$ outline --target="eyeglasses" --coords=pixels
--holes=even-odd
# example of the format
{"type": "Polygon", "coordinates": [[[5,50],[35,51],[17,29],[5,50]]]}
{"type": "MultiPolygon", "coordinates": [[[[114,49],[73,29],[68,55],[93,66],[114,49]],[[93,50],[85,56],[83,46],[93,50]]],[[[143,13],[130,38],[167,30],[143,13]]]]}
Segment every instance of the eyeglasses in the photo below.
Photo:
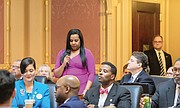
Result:
{"type": "Polygon", "coordinates": [[[11,69],[14,69],[12,68],[16,69],[20,68],[20,66],[12,65],[11,64],[11,69]]]}
{"type": "Polygon", "coordinates": [[[174,72],[178,72],[180,75],[180,68],[175,67],[171,70],[174,72]]]}
{"type": "Polygon", "coordinates": [[[72,89],[78,89],[80,87],[76,86],[78,87],[75,86],[75,87],[67,85],[61,85],[57,86],[56,84],[55,88],[57,92],[57,89],[63,86],[66,87],[70,87],[72,89]]]}
{"type": "Polygon", "coordinates": [[[62,86],[65,86],[63,85],[58,85],[60,86],[55,85],[55,90],[58,91],[56,90],[62,86]]]}
{"type": "Polygon", "coordinates": [[[164,41],[152,41],[155,43],[162,43],[164,41]]]}

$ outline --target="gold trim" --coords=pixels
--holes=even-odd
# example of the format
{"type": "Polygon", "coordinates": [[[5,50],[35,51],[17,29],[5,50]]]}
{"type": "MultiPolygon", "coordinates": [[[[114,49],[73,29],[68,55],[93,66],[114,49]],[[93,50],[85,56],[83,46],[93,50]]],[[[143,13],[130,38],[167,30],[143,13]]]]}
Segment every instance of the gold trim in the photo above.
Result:
{"type": "Polygon", "coordinates": [[[45,29],[45,64],[49,64],[49,0],[45,0],[45,26],[46,24],[45,29]]]}
{"type": "Polygon", "coordinates": [[[5,61],[6,63],[5,67],[3,68],[8,69],[10,66],[9,62],[10,64],[10,0],[7,0],[6,5],[6,10],[7,8],[6,13],[6,56],[5,54],[6,58],[5,60],[7,61],[5,61]]]}
{"type": "Polygon", "coordinates": [[[106,7],[107,5],[105,0],[101,0],[100,7],[100,14],[101,12],[100,17],[100,64],[103,60],[104,62],[107,58],[106,57],[106,50],[107,52],[106,47],[106,31],[107,27],[106,22],[106,7]]]}

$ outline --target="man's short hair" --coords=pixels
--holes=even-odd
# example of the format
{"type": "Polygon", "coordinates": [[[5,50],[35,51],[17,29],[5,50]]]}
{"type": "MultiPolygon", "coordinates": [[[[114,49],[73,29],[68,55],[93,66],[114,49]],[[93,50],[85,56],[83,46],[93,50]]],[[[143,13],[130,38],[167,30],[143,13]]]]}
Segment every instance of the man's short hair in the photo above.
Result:
{"type": "Polygon", "coordinates": [[[0,104],[2,104],[9,100],[11,97],[13,93],[15,86],[15,77],[7,70],[0,70],[0,104]]]}
{"type": "Polygon", "coordinates": [[[132,55],[133,56],[136,58],[138,63],[142,63],[142,68],[145,69],[147,68],[149,63],[148,64],[148,59],[147,55],[142,52],[134,51],[132,55]]]}
{"type": "Polygon", "coordinates": [[[115,65],[114,65],[110,62],[102,62],[101,65],[107,65],[111,67],[111,73],[115,75],[116,78],[117,70],[117,69],[115,65]]]}
{"type": "Polygon", "coordinates": [[[153,38],[153,42],[156,37],[160,37],[162,40],[163,42],[163,37],[160,35],[155,35],[153,38]]]}

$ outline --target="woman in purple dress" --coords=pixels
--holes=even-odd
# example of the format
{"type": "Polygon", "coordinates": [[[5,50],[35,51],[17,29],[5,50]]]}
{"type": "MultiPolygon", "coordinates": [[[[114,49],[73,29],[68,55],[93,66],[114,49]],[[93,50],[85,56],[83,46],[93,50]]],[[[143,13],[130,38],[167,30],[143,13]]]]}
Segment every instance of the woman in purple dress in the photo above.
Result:
{"type": "Polygon", "coordinates": [[[78,29],[72,29],[68,32],[66,42],[66,49],[62,50],[60,50],[57,56],[56,63],[54,70],[54,76],[58,78],[65,75],[73,75],[77,77],[80,81],[80,89],[78,94],[81,95],[83,94],[83,96],[86,92],[91,86],[94,80],[95,76],[95,64],[94,57],[92,53],[89,49],[85,48],[84,47],[84,43],[83,36],[80,30],[78,29]]]}

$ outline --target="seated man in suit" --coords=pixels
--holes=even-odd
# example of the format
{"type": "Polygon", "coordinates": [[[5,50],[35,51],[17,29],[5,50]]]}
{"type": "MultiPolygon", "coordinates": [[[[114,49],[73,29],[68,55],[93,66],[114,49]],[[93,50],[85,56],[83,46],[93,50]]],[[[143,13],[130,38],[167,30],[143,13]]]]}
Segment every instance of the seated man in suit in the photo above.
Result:
{"type": "Polygon", "coordinates": [[[121,88],[119,84],[113,83],[115,82],[115,78],[117,73],[117,69],[116,68],[112,63],[108,62],[103,62],[102,64],[101,62],[100,71],[99,69],[98,79],[101,84],[100,86],[94,87],[87,91],[84,97],[85,102],[89,103],[88,104],[87,108],[95,108],[99,107],[100,108],[113,105],[118,108],[130,108],[131,106],[131,101],[130,92],[126,89],[122,87],[121,88]]]}
{"type": "Polygon", "coordinates": [[[159,84],[155,93],[152,97],[152,101],[151,104],[152,108],[166,108],[171,107],[176,108],[174,107],[180,108],[180,99],[177,98],[180,98],[180,96],[178,92],[180,91],[178,90],[180,86],[180,58],[178,58],[175,62],[173,70],[173,79],[171,79],[165,82],[163,82],[159,84]]]}
{"type": "Polygon", "coordinates": [[[131,73],[128,74],[124,76],[123,77],[120,82],[120,84],[127,83],[147,83],[148,85],[149,90],[149,94],[152,94],[150,95],[154,94],[155,89],[155,85],[153,79],[148,75],[146,71],[145,71],[148,65],[148,57],[142,52],[133,52],[132,57],[131,55],[129,62],[128,60],[128,65],[127,69],[130,70],[131,73]]]}
{"type": "Polygon", "coordinates": [[[58,80],[56,84],[57,89],[56,92],[56,101],[61,105],[57,108],[87,108],[83,101],[80,100],[78,96],[78,92],[80,87],[80,83],[77,77],[76,77],[72,75],[68,75],[64,76],[59,79],[58,80]]]}
{"type": "Polygon", "coordinates": [[[10,108],[11,106],[12,100],[15,96],[15,79],[14,77],[9,71],[5,70],[0,70],[0,108],[10,108]]]}

